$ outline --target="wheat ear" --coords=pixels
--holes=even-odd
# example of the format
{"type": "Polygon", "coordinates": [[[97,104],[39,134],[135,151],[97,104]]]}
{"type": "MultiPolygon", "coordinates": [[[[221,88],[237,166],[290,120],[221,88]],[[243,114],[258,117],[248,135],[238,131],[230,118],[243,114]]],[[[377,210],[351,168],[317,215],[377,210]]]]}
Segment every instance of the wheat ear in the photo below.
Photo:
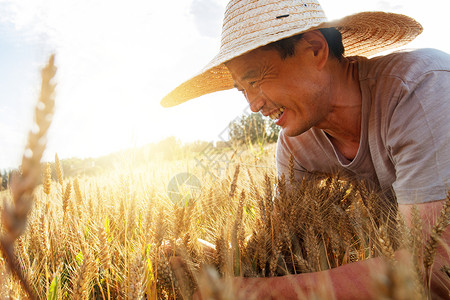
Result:
{"type": "Polygon", "coordinates": [[[73,182],[73,187],[75,194],[78,207],[79,206],[81,206],[83,202],[83,199],[81,191],[79,184],[78,178],[75,178],[73,182]]]}
{"type": "Polygon", "coordinates": [[[50,194],[51,188],[51,168],[50,163],[46,163],[44,168],[43,177],[43,189],[45,194],[48,195],[50,194]]]}
{"type": "Polygon", "coordinates": [[[90,253],[83,253],[84,257],[83,258],[83,262],[76,272],[75,280],[73,288],[73,292],[72,297],[74,299],[85,299],[89,291],[89,286],[92,278],[95,272],[96,265],[91,256],[90,253]]]}
{"type": "MultiPolygon", "coordinates": [[[[71,192],[72,187],[70,182],[69,181],[66,185],[66,188],[65,188],[62,200],[62,205],[64,216],[66,215],[69,205],[70,198],[71,192]]],[[[65,218],[64,219],[65,221],[65,218]]]]}
{"type": "Polygon", "coordinates": [[[2,214],[2,220],[5,230],[1,239],[1,247],[4,253],[13,273],[18,277],[23,288],[30,298],[35,299],[36,297],[20,269],[15,263],[13,245],[16,239],[25,232],[27,221],[27,217],[32,208],[33,200],[32,192],[39,182],[40,168],[40,162],[46,146],[46,134],[51,123],[54,107],[54,91],[55,85],[51,81],[57,71],[54,65],[54,55],[51,55],[48,64],[41,72],[42,82],[40,98],[35,108],[35,126],[36,130],[30,130],[28,137],[28,142],[22,160],[22,174],[12,179],[11,186],[12,198],[13,202],[12,205],[5,204],[2,214]]]}
{"type": "Polygon", "coordinates": [[[437,245],[443,232],[450,222],[450,190],[445,200],[438,219],[436,223],[433,227],[424,248],[424,264],[427,276],[428,282],[428,286],[430,286],[431,280],[431,271],[435,256],[436,255],[437,245]]]}
{"type": "Polygon", "coordinates": [[[134,256],[129,272],[128,285],[128,299],[132,299],[141,300],[145,299],[144,297],[146,284],[145,279],[145,263],[141,255],[138,251],[134,256]]]}
{"type": "Polygon", "coordinates": [[[61,186],[63,186],[63,171],[62,166],[60,162],[59,158],[57,154],[55,154],[55,168],[58,181],[61,186]]]}

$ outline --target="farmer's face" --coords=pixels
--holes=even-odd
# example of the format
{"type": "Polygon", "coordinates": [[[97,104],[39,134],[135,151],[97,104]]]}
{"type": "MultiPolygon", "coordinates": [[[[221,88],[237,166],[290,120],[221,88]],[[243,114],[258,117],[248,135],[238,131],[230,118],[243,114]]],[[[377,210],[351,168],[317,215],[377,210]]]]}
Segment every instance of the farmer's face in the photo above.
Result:
{"type": "Polygon", "coordinates": [[[291,136],[299,135],[314,126],[320,125],[331,110],[329,86],[330,80],[323,68],[317,68],[317,62],[314,58],[315,53],[307,42],[301,41],[297,43],[295,55],[292,57],[288,57],[283,60],[277,50],[264,50],[260,48],[236,58],[226,63],[235,83],[235,87],[244,94],[253,112],[259,112],[276,120],[276,124],[282,127],[286,135],[291,136]]]}

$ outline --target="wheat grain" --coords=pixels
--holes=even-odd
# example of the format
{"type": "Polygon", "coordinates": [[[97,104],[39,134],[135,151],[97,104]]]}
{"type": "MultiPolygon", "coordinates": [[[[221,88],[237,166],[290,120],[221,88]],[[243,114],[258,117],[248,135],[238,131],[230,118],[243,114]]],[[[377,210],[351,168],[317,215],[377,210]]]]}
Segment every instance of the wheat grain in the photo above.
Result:
{"type": "Polygon", "coordinates": [[[176,291],[174,290],[178,289],[178,285],[176,281],[175,282],[175,277],[172,271],[168,260],[164,253],[159,253],[156,260],[156,272],[157,282],[160,289],[165,291],[169,293],[173,297],[175,297],[176,291]]]}
{"type": "Polygon", "coordinates": [[[76,200],[78,207],[82,207],[81,206],[83,203],[83,199],[80,187],[78,178],[75,178],[73,182],[73,188],[75,193],[76,199],[76,200]]]}
{"type": "Polygon", "coordinates": [[[31,264],[30,261],[29,255],[28,255],[25,243],[25,239],[24,236],[21,236],[17,241],[18,256],[18,260],[20,260],[22,265],[22,269],[23,269],[25,274],[27,274],[31,264]]]}
{"type": "Polygon", "coordinates": [[[228,247],[225,236],[225,235],[223,228],[220,234],[217,238],[215,244],[216,248],[214,254],[214,260],[219,272],[222,276],[226,274],[227,274],[227,262],[229,258],[228,247]]]}
{"type": "Polygon", "coordinates": [[[295,184],[295,178],[294,161],[294,156],[291,154],[289,158],[289,182],[291,187],[293,187],[295,184]]]}
{"type": "Polygon", "coordinates": [[[62,205],[64,216],[68,213],[67,212],[69,204],[72,187],[70,182],[67,182],[64,192],[62,201],[62,205]]]}
{"type": "Polygon", "coordinates": [[[46,163],[45,165],[44,172],[43,189],[45,194],[49,195],[50,194],[51,182],[51,170],[50,163],[46,163]]]}
{"type": "Polygon", "coordinates": [[[424,246],[423,237],[423,230],[422,221],[420,217],[420,213],[417,205],[413,205],[411,212],[411,225],[409,233],[410,233],[409,240],[409,246],[412,251],[413,259],[416,272],[419,278],[423,278],[423,272],[422,268],[423,264],[423,244],[424,246]]]}
{"type": "Polygon", "coordinates": [[[319,270],[320,262],[320,252],[319,243],[312,227],[313,226],[309,226],[306,231],[305,234],[305,246],[309,265],[313,267],[314,270],[319,270]]]}
{"type": "Polygon", "coordinates": [[[75,278],[73,289],[72,298],[78,300],[82,300],[87,299],[89,294],[90,294],[91,280],[95,275],[95,263],[92,259],[89,253],[84,253],[83,259],[82,263],[77,270],[74,278],[75,278]]]}
{"type": "Polygon", "coordinates": [[[98,242],[99,252],[99,261],[104,270],[108,271],[111,267],[111,262],[110,247],[109,243],[103,224],[99,223],[97,227],[98,242]]]}
{"type": "Polygon", "coordinates": [[[388,236],[385,226],[380,226],[379,229],[379,235],[378,240],[380,244],[380,250],[382,254],[386,257],[391,260],[395,260],[394,251],[392,244],[388,236]]]}
{"type": "Polygon", "coordinates": [[[144,299],[145,287],[146,284],[145,279],[145,265],[141,255],[138,251],[133,257],[129,273],[128,284],[128,299],[134,299],[139,300],[144,299]]]}
{"type": "Polygon", "coordinates": [[[272,251],[271,256],[269,264],[269,276],[275,276],[277,267],[278,267],[278,263],[281,253],[282,249],[282,242],[281,238],[278,236],[273,240],[272,251]]]}
{"type": "Polygon", "coordinates": [[[41,215],[39,227],[39,235],[40,247],[42,255],[45,258],[49,256],[50,247],[49,246],[48,227],[46,216],[43,212],[41,215]]]}
{"type": "Polygon", "coordinates": [[[238,164],[235,169],[234,176],[233,174],[233,179],[231,183],[229,195],[230,198],[233,198],[237,185],[237,182],[240,170],[240,165],[238,164]]]}
{"type": "Polygon", "coordinates": [[[431,283],[431,270],[434,260],[436,253],[438,243],[443,232],[450,222],[450,192],[449,192],[441,210],[437,222],[433,226],[429,237],[424,247],[424,259],[423,259],[428,281],[428,288],[431,283]]]}
{"type": "Polygon", "coordinates": [[[55,152],[55,169],[58,181],[58,182],[62,187],[63,185],[63,171],[62,166],[59,159],[58,155],[55,152]]]}

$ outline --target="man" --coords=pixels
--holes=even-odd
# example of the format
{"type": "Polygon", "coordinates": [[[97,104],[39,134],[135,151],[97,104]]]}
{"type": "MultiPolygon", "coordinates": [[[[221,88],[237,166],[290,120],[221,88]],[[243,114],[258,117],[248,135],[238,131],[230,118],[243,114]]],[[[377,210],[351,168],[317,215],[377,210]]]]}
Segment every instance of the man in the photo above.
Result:
{"type": "MultiPolygon", "coordinates": [[[[371,182],[388,196],[395,196],[400,213],[409,221],[411,205],[417,204],[426,227],[433,225],[432,217],[438,215],[448,191],[450,172],[450,155],[448,149],[450,137],[450,58],[448,54],[430,49],[396,53],[369,59],[364,57],[403,45],[414,39],[422,30],[421,25],[407,16],[378,12],[359,13],[334,22],[327,22],[319,3],[315,1],[274,1],[231,0],[226,10],[219,54],[196,76],[179,86],[162,100],[162,106],[172,106],[204,94],[235,87],[244,94],[252,110],[276,120],[276,124],[282,127],[277,147],[277,168],[279,174],[288,172],[288,159],[293,154],[295,175],[299,178],[307,172],[344,172],[371,182]]],[[[261,298],[296,299],[298,290],[306,292],[317,289],[320,276],[327,274],[337,299],[368,299],[371,280],[368,269],[377,267],[379,259],[371,259],[322,272],[270,278],[251,278],[243,280],[242,287],[261,298]]],[[[449,297],[449,288],[439,277],[444,264],[449,264],[448,251],[440,249],[444,259],[435,261],[434,268],[436,276],[432,284],[434,297],[449,297]]],[[[443,243],[450,246],[449,229],[443,233],[443,243]]]]}

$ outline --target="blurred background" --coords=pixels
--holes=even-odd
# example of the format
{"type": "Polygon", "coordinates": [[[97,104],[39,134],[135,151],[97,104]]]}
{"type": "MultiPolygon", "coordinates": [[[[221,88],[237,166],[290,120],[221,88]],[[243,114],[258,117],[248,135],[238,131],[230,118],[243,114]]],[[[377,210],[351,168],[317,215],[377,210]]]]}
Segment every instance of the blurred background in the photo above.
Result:
{"type": "MultiPolygon", "coordinates": [[[[187,143],[199,140],[209,142],[220,141],[227,137],[229,123],[249,110],[241,94],[233,90],[207,95],[173,108],[162,108],[159,103],[162,97],[178,85],[198,72],[215,56],[219,49],[222,20],[227,0],[184,0],[162,1],[130,0],[124,1],[108,0],[0,0],[0,169],[18,167],[33,116],[33,108],[38,96],[40,84],[40,69],[47,61],[50,53],[56,53],[57,77],[56,109],[44,160],[53,161],[56,151],[60,159],[98,157],[120,150],[147,145],[172,137],[180,143],[187,143]]],[[[385,11],[406,14],[423,24],[424,32],[406,48],[433,47],[450,53],[450,40],[441,34],[447,28],[441,28],[448,13],[444,8],[445,1],[394,0],[390,1],[322,0],[321,3],[330,21],[359,11],[385,11]]]]}

